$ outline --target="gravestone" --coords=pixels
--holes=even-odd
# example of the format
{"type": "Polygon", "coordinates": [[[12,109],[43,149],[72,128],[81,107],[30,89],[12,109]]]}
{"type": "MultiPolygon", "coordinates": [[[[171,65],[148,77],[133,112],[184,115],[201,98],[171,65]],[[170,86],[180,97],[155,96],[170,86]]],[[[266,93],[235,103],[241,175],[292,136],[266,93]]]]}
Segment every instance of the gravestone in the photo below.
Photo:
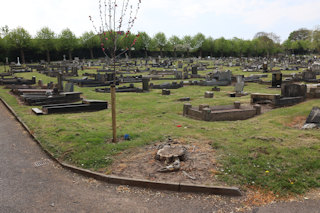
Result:
{"type": "Polygon", "coordinates": [[[305,71],[303,72],[302,73],[302,79],[305,81],[315,81],[317,76],[316,77],[316,72],[312,71],[305,71]]]}
{"type": "Polygon", "coordinates": [[[306,123],[313,123],[320,124],[320,108],[318,107],[313,107],[306,121],[306,123]]]}
{"type": "Polygon", "coordinates": [[[275,88],[280,88],[282,83],[282,73],[273,73],[272,76],[272,87],[275,88]]]}
{"type": "Polygon", "coordinates": [[[178,79],[182,79],[182,71],[174,71],[175,78],[178,79]]]}
{"type": "Polygon", "coordinates": [[[66,55],[63,55],[63,61],[66,61],[66,55]]]}
{"type": "Polygon", "coordinates": [[[63,80],[62,79],[63,77],[61,72],[59,72],[57,76],[57,80],[58,82],[57,86],[59,91],[63,91],[63,80]]]}
{"type": "Polygon", "coordinates": [[[307,90],[307,86],[303,84],[283,84],[281,88],[281,95],[284,97],[298,97],[303,96],[301,97],[306,97],[307,90]]]}
{"type": "Polygon", "coordinates": [[[43,86],[43,81],[42,80],[38,80],[38,85],[41,89],[43,86]]]}
{"type": "Polygon", "coordinates": [[[214,93],[210,91],[206,91],[204,97],[207,98],[213,98],[214,97],[214,93]]]}
{"type": "Polygon", "coordinates": [[[162,89],[162,95],[170,95],[171,91],[167,89],[162,89]]]}
{"type": "Polygon", "coordinates": [[[264,62],[263,65],[263,72],[268,72],[268,66],[267,62],[264,62]]]}
{"type": "Polygon", "coordinates": [[[230,70],[226,70],[228,71],[221,72],[217,72],[218,76],[218,81],[227,81],[231,82],[231,78],[232,74],[230,70]]]}
{"type": "Polygon", "coordinates": [[[196,66],[192,66],[192,75],[197,75],[198,73],[198,67],[196,66]]]}
{"type": "Polygon", "coordinates": [[[236,76],[237,80],[237,83],[235,85],[235,90],[236,94],[242,94],[243,92],[244,85],[243,76],[239,75],[236,76]]]}
{"type": "Polygon", "coordinates": [[[142,85],[143,89],[142,87],[143,91],[149,91],[149,83],[150,79],[145,77],[143,77],[142,80],[142,85]]]}
{"type": "Polygon", "coordinates": [[[65,86],[65,90],[63,91],[68,92],[74,92],[74,87],[73,83],[66,83],[65,86]]]}
{"type": "Polygon", "coordinates": [[[16,65],[20,66],[21,65],[20,62],[19,57],[17,57],[17,64],[16,65]]]}

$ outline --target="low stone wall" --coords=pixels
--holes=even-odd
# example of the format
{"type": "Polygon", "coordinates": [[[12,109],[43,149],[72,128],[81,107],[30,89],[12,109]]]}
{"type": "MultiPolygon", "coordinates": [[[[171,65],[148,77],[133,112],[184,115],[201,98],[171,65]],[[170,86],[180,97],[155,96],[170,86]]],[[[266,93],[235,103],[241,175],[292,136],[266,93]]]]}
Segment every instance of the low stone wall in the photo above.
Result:
{"type": "Polygon", "coordinates": [[[190,103],[188,103],[184,104],[183,110],[183,114],[184,116],[198,120],[211,121],[226,121],[245,120],[255,116],[261,114],[261,107],[260,105],[248,106],[241,106],[241,102],[235,102],[234,105],[221,106],[215,107],[209,107],[209,105],[201,105],[198,107],[194,107],[194,109],[190,103]]]}

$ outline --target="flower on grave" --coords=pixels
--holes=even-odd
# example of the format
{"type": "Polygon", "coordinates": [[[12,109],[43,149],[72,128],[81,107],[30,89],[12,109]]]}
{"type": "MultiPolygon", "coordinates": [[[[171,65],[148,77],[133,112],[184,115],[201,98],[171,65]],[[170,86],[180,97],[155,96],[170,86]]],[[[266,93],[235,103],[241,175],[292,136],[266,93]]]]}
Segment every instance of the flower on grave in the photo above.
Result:
{"type": "Polygon", "coordinates": [[[108,40],[108,38],[105,38],[105,40],[108,40]]]}
{"type": "Polygon", "coordinates": [[[267,170],[264,172],[267,174],[270,172],[267,170]]]}
{"type": "Polygon", "coordinates": [[[105,51],[105,48],[102,48],[102,51],[105,51]]]}

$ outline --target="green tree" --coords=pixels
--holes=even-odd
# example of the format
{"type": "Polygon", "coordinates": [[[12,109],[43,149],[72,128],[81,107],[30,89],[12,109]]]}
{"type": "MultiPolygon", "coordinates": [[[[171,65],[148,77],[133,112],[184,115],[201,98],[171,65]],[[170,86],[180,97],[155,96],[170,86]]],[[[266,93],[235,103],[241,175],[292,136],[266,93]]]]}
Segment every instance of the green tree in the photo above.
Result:
{"type": "Polygon", "coordinates": [[[90,54],[90,58],[93,59],[94,57],[93,52],[93,48],[98,47],[99,47],[100,40],[98,36],[96,35],[91,31],[89,32],[84,32],[80,38],[81,45],[85,48],[89,50],[90,54]]]}
{"type": "Polygon", "coordinates": [[[223,37],[220,38],[215,40],[214,43],[216,55],[221,57],[224,56],[229,56],[231,54],[232,50],[232,45],[231,41],[227,40],[223,37]]]}
{"type": "Polygon", "coordinates": [[[170,37],[169,40],[169,44],[172,49],[174,53],[174,56],[176,59],[177,55],[177,49],[179,49],[179,46],[180,48],[182,43],[179,37],[174,35],[170,37]]]}
{"type": "Polygon", "coordinates": [[[273,33],[259,32],[254,37],[255,42],[256,40],[258,51],[259,53],[268,57],[270,57],[270,55],[272,55],[278,52],[280,52],[280,37],[273,33]]]}
{"type": "Polygon", "coordinates": [[[210,53],[210,57],[213,57],[214,51],[214,39],[210,36],[207,38],[206,38],[203,44],[203,50],[210,53]]]}
{"type": "Polygon", "coordinates": [[[192,42],[192,37],[188,35],[186,35],[182,38],[182,42],[183,48],[187,53],[187,57],[189,57],[190,56],[190,52],[192,48],[192,44],[193,40],[192,42]]]}
{"type": "Polygon", "coordinates": [[[137,40],[137,36],[136,35],[129,32],[124,35],[119,39],[120,43],[120,46],[122,50],[123,51],[127,50],[129,58],[130,56],[131,58],[131,53],[132,49],[135,49],[135,45],[137,40]]]}
{"type": "Polygon", "coordinates": [[[19,27],[15,29],[14,29],[7,34],[6,38],[9,49],[18,49],[20,52],[21,60],[23,64],[25,63],[25,59],[24,50],[30,46],[31,42],[31,36],[24,28],[20,27],[19,27]]]}
{"type": "Polygon", "coordinates": [[[192,49],[195,49],[193,50],[198,51],[199,55],[199,57],[202,57],[203,45],[205,40],[206,40],[205,36],[201,33],[199,33],[195,35],[192,39],[192,49]]]}
{"type": "Polygon", "coordinates": [[[60,50],[68,52],[69,60],[72,60],[72,52],[76,47],[78,45],[78,41],[76,37],[72,31],[70,29],[66,28],[67,29],[62,30],[61,34],[59,36],[59,46],[60,50]]]}
{"type": "Polygon", "coordinates": [[[55,33],[47,27],[43,27],[40,31],[38,31],[35,39],[36,41],[36,47],[40,49],[41,51],[46,53],[47,62],[50,63],[50,51],[54,50],[57,46],[55,33]]]}
{"type": "Polygon", "coordinates": [[[301,29],[291,32],[288,38],[288,40],[292,41],[305,40],[311,40],[311,37],[312,31],[305,28],[299,28],[301,29]]]}
{"type": "Polygon", "coordinates": [[[136,43],[135,48],[136,46],[136,50],[144,50],[145,54],[145,57],[148,57],[148,52],[150,49],[151,41],[151,37],[145,32],[139,32],[138,34],[139,36],[136,43]]]}
{"type": "Polygon", "coordinates": [[[156,45],[156,47],[160,49],[160,54],[162,58],[163,56],[163,50],[167,45],[167,39],[164,33],[162,32],[160,32],[156,34],[153,39],[156,45]]]}
{"type": "Polygon", "coordinates": [[[312,32],[312,49],[317,52],[319,53],[320,51],[320,26],[317,26],[312,32]]]}

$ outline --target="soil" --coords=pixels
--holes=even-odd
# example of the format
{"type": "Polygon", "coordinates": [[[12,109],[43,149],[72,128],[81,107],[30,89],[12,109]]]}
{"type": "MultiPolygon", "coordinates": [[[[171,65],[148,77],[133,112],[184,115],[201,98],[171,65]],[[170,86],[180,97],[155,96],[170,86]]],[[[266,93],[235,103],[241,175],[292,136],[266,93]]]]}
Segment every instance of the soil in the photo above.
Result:
{"type": "Polygon", "coordinates": [[[227,185],[219,181],[214,176],[219,173],[215,158],[215,151],[208,141],[199,141],[195,139],[189,139],[179,138],[171,140],[171,143],[183,146],[187,149],[186,160],[181,162],[181,167],[179,171],[164,173],[157,172],[158,170],[166,166],[165,162],[154,160],[159,146],[168,143],[166,142],[161,142],[141,148],[139,148],[129,151],[124,152],[117,156],[109,171],[110,174],[125,177],[144,179],[155,181],[183,183],[189,183],[207,185],[227,185]]]}
{"type": "Polygon", "coordinates": [[[294,128],[299,128],[300,130],[305,123],[307,118],[304,116],[298,116],[294,118],[291,123],[286,124],[286,126],[294,128]]]}

